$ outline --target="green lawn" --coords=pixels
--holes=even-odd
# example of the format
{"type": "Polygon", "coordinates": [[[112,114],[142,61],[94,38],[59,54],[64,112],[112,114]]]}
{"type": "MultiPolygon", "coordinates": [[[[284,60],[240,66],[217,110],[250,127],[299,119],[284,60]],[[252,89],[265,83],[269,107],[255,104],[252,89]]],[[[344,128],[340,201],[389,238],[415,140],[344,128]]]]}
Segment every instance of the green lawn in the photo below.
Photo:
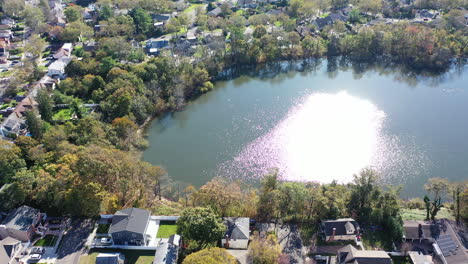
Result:
{"type": "Polygon", "coordinates": [[[191,4],[189,7],[182,11],[182,13],[187,13],[194,10],[198,7],[200,7],[204,5],[205,4],[191,4]]]}
{"type": "MultiPolygon", "coordinates": [[[[403,221],[404,220],[425,220],[426,216],[426,211],[423,209],[401,209],[401,213],[403,221]]],[[[436,217],[436,219],[446,218],[449,219],[453,220],[455,219],[452,213],[452,211],[446,208],[442,208],[438,213],[436,217]]]]}
{"type": "Polygon", "coordinates": [[[39,240],[35,243],[35,246],[48,247],[52,247],[54,246],[56,242],[58,237],[57,236],[49,235],[48,235],[43,238],[39,240]]]}
{"type": "Polygon", "coordinates": [[[80,257],[80,261],[79,264],[96,264],[96,258],[99,253],[109,253],[120,252],[125,255],[125,263],[130,264],[152,264],[154,259],[155,251],[133,250],[123,250],[103,249],[97,250],[91,250],[88,255],[84,255],[80,257]]]}
{"type": "Polygon", "coordinates": [[[54,113],[53,120],[64,122],[70,119],[71,119],[72,112],[71,109],[62,109],[55,114],[54,113]]]}
{"type": "Polygon", "coordinates": [[[171,235],[176,234],[177,226],[174,222],[168,221],[161,221],[159,227],[158,232],[156,237],[159,238],[169,238],[171,235]]]}

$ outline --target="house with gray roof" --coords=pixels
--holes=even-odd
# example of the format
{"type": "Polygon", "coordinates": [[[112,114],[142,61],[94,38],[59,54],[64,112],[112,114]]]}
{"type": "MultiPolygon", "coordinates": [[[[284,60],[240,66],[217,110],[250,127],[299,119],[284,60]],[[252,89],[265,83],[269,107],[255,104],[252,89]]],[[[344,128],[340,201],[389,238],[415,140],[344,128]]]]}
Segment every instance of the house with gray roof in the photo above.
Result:
{"type": "Polygon", "coordinates": [[[153,262],[153,264],[177,264],[178,257],[181,244],[181,236],[176,234],[172,234],[167,241],[161,241],[158,246],[155,253],[155,258],[153,262]]]}
{"type": "Polygon", "coordinates": [[[247,217],[224,217],[224,223],[226,226],[226,233],[221,241],[222,247],[234,249],[247,249],[250,235],[250,228],[249,230],[250,223],[250,219],[247,217]]]}
{"type": "Polygon", "coordinates": [[[96,264],[124,264],[125,258],[123,254],[119,253],[101,253],[96,256],[96,264]]]}
{"type": "Polygon", "coordinates": [[[109,234],[110,234],[115,245],[143,246],[146,246],[148,243],[148,239],[146,235],[146,232],[151,215],[149,211],[137,208],[128,208],[117,211],[113,216],[111,225],[109,229],[109,234]]]}
{"type": "Polygon", "coordinates": [[[325,239],[325,241],[344,240],[354,240],[360,232],[360,228],[358,224],[354,219],[350,218],[342,218],[344,219],[328,220],[322,220],[321,225],[321,229],[325,239]]]}
{"type": "Polygon", "coordinates": [[[33,237],[37,230],[42,224],[46,217],[46,214],[42,214],[39,210],[28,206],[22,206],[16,209],[15,209],[9,213],[0,226],[0,238],[4,239],[8,237],[11,237],[23,242],[28,242],[33,237]]]}
{"type": "Polygon", "coordinates": [[[12,237],[8,237],[0,241],[0,263],[5,264],[15,264],[19,263],[19,254],[18,254],[22,247],[21,243],[22,242],[12,237]]]}
{"type": "Polygon", "coordinates": [[[384,251],[370,250],[359,250],[351,245],[348,245],[338,250],[337,255],[337,263],[340,264],[393,264],[392,260],[388,254],[384,251]]]}

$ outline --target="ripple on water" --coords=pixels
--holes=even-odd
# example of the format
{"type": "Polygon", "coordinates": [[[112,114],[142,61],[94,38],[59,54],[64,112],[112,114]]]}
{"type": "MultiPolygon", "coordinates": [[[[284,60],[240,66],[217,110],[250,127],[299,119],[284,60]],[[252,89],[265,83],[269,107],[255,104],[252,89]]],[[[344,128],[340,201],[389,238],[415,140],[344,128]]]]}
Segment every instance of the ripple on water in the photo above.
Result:
{"type": "Polygon", "coordinates": [[[235,178],[259,178],[273,168],[278,168],[281,179],[293,181],[314,181],[326,183],[336,180],[343,183],[350,182],[353,174],[357,173],[365,167],[372,167],[393,181],[398,178],[400,182],[404,181],[400,170],[402,162],[416,163],[404,167],[418,168],[408,175],[413,175],[420,172],[420,168],[424,168],[426,161],[420,151],[411,152],[402,148],[398,138],[385,135],[383,131],[383,125],[386,117],[385,113],[377,108],[372,102],[350,95],[344,91],[335,94],[321,93],[314,93],[305,97],[289,111],[286,117],[267,133],[247,145],[233,160],[223,163],[218,169],[218,175],[224,175],[235,178]]]}

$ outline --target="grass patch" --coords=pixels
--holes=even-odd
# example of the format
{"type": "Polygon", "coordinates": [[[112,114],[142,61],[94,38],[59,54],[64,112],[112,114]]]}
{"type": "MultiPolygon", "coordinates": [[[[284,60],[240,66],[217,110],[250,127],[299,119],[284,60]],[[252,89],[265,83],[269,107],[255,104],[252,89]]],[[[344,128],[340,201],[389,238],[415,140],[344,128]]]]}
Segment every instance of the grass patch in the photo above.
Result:
{"type": "Polygon", "coordinates": [[[71,119],[72,114],[72,110],[70,109],[62,109],[55,114],[54,113],[53,120],[57,121],[64,122],[71,119]]]}
{"type": "Polygon", "coordinates": [[[392,257],[393,264],[412,264],[412,262],[410,258],[408,257],[392,257]]]}
{"type": "Polygon", "coordinates": [[[202,4],[191,4],[190,6],[183,11],[182,12],[182,13],[186,13],[190,12],[194,10],[198,7],[200,7],[204,5],[202,4]]]}
{"type": "Polygon", "coordinates": [[[388,236],[384,230],[377,230],[375,231],[367,230],[362,234],[361,239],[363,244],[366,250],[381,249],[391,251],[392,249],[392,243],[391,239],[388,238],[388,236]]]}
{"type": "Polygon", "coordinates": [[[12,75],[14,71],[12,70],[8,70],[10,71],[0,72],[0,78],[4,78],[8,77],[12,75]]]}
{"type": "Polygon", "coordinates": [[[11,100],[11,101],[0,106],[0,109],[5,109],[9,107],[15,107],[17,104],[16,100],[11,100]]]}
{"type": "Polygon", "coordinates": [[[110,224],[99,224],[97,229],[97,233],[108,233],[110,226],[110,224]]]}
{"type": "Polygon", "coordinates": [[[46,235],[45,237],[39,240],[35,243],[35,246],[46,247],[50,247],[54,246],[58,238],[57,236],[50,235],[46,235]]]}
{"type": "Polygon", "coordinates": [[[318,17],[322,18],[325,18],[329,16],[329,15],[328,11],[327,13],[322,14],[318,17]]]}
{"type": "MultiPolygon", "coordinates": [[[[401,209],[401,215],[403,220],[425,220],[426,216],[426,210],[422,209],[401,209]]],[[[456,220],[455,219],[451,210],[446,208],[442,208],[438,213],[436,217],[436,219],[440,219],[445,218],[452,220],[456,220]]]]}
{"type": "Polygon", "coordinates": [[[114,253],[119,252],[125,255],[125,263],[130,264],[152,264],[154,259],[155,251],[133,250],[123,250],[103,249],[97,250],[91,250],[88,255],[81,256],[79,264],[96,264],[96,258],[99,253],[114,253]]]}
{"type": "Polygon", "coordinates": [[[176,234],[177,226],[174,222],[170,221],[161,221],[159,227],[156,238],[169,238],[171,235],[176,234]]]}

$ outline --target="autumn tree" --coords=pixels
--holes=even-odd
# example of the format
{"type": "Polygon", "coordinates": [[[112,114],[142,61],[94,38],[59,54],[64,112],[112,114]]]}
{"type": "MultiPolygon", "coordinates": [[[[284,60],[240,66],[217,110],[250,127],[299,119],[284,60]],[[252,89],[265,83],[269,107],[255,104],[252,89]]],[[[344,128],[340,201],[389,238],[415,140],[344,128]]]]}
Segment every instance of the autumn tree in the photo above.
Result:
{"type": "Polygon", "coordinates": [[[277,264],[281,254],[281,249],[276,237],[274,234],[270,234],[265,238],[260,237],[259,232],[254,232],[253,238],[249,246],[248,257],[250,263],[257,264],[277,264]]]}
{"type": "Polygon", "coordinates": [[[238,264],[237,260],[225,249],[221,248],[214,247],[208,248],[198,251],[187,256],[181,264],[238,264]]]}
{"type": "Polygon", "coordinates": [[[211,208],[195,207],[197,208],[188,208],[183,211],[177,222],[177,233],[179,234],[192,243],[195,243],[194,247],[200,249],[204,248],[215,243],[221,239],[224,234],[226,228],[221,219],[211,208]]]}
{"type": "Polygon", "coordinates": [[[15,175],[15,173],[26,166],[25,160],[21,157],[21,149],[12,143],[5,140],[0,139],[0,151],[3,155],[0,155],[0,185],[4,184],[9,182],[11,178],[15,175]]]}

